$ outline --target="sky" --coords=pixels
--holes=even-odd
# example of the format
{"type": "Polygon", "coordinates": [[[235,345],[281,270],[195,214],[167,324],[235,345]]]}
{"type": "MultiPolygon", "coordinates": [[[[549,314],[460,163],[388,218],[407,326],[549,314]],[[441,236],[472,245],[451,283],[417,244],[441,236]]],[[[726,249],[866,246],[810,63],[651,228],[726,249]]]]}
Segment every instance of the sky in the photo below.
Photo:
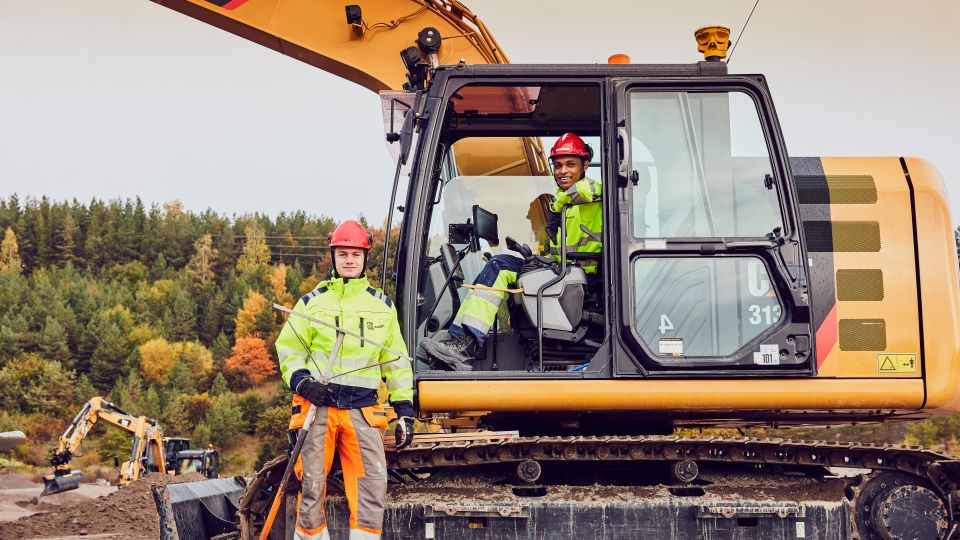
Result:
{"type": "MultiPolygon", "coordinates": [[[[378,97],[366,89],[145,0],[0,0],[0,195],[47,196],[55,200],[140,197],[148,204],[179,200],[190,210],[210,209],[227,215],[258,212],[270,215],[299,210],[340,219],[365,216],[375,223],[385,218],[394,168],[384,142],[378,97]]],[[[955,224],[960,216],[960,153],[956,21],[960,20],[960,2],[953,0],[808,0],[801,2],[761,0],[729,64],[731,73],[765,73],[772,92],[791,156],[900,155],[923,157],[936,164],[946,180],[955,224]]],[[[699,61],[692,32],[701,25],[724,24],[738,37],[755,0],[665,2],[661,0],[518,2],[514,0],[463,0],[485,23],[514,63],[602,63],[614,52],[628,53],[636,63],[685,63],[699,61]]]]}

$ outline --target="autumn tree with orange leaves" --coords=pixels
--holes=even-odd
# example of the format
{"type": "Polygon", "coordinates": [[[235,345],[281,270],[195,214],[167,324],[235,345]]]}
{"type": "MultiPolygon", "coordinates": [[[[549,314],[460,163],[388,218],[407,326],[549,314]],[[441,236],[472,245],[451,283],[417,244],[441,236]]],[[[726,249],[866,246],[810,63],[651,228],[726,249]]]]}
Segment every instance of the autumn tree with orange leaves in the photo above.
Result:
{"type": "Polygon", "coordinates": [[[277,373],[276,363],[272,360],[267,350],[265,341],[259,337],[251,336],[238,338],[232,349],[230,357],[226,359],[225,366],[229,369],[233,369],[243,372],[253,384],[259,384],[269,377],[277,373]]]}

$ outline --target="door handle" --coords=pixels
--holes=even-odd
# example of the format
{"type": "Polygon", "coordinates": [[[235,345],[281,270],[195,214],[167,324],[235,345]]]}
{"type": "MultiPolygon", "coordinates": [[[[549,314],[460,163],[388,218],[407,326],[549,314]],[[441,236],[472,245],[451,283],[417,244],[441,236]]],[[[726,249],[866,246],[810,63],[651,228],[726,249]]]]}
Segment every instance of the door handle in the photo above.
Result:
{"type": "Polygon", "coordinates": [[[618,171],[619,176],[625,179],[629,179],[632,168],[632,164],[628,133],[625,127],[618,127],[618,144],[620,156],[618,171]]]}

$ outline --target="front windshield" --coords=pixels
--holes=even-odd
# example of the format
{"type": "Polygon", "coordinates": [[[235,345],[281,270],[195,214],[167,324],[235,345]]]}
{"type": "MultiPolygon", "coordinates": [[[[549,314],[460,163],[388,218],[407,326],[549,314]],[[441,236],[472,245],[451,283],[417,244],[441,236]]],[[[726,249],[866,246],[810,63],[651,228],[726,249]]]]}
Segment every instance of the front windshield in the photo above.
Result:
{"type": "Polygon", "coordinates": [[[184,474],[192,472],[199,472],[202,468],[202,462],[200,458],[189,458],[187,459],[181,459],[179,465],[178,470],[178,474],[184,474]]]}

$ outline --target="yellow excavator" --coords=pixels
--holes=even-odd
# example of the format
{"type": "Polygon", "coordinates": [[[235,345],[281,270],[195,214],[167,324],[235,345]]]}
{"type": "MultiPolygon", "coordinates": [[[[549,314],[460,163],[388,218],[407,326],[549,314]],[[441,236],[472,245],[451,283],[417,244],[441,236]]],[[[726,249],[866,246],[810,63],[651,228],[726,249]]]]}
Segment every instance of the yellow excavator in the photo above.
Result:
{"type": "Polygon", "coordinates": [[[51,464],[54,468],[53,474],[44,476],[41,497],[79,488],[82,478],[82,471],[70,468],[70,462],[85,438],[98,421],[125,431],[132,434],[133,442],[130,460],[120,463],[118,458],[114,458],[115,464],[120,470],[120,486],[134,482],[146,473],[153,472],[164,474],[180,474],[188,472],[199,472],[208,478],[216,478],[219,464],[219,453],[213,448],[189,450],[189,439],[164,437],[161,429],[156,420],[142,416],[135,416],[128,414],[112,403],[100,397],[94,397],[85,404],[71,422],[59,440],[58,447],[51,457],[51,464]],[[176,465],[168,469],[168,464],[176,465]]]}
{"type": "MultiPolygon", "coordinates": [[[[707,26],[694,33],[704,60],[685,64],[632,64],[620,55],[607,64],[512,65],[480,19],[456,0],[396,0],[347,5],[318,0],[153,0],[163,5],[381,93],[386,131],[398,159],[388,220],[391,224],[399,185],[406,184],[396,261],[381,274],[395,285],[397,309],[415,367],[416,400],[420,416],[461,431],[447,442],[437,437],[388,454],[389,468],[401,486],[390,492],[384,536],[439,538],[664,538],[956,538],[960,531],[960,461],[928,450],[892,446],[672,435],[676,427],[826,425],[920,419],[960,409],[960,277],[944,183],[931,163],[912,157],[789,157],[765,76],[727,72],[728,28],[707,26]],[[468,369],[451,370],[420,354],[419,343],[447,332],[470,284],[491,255],[541,244],[545,210],[535,202],[555,190],[539,140],[574,131],[597,148],[589,173],[603,184],[603,253],[586,256],[561,249],[560,261],[523,278],[489,333],[484,354],[468,369]],[[442,485],[442,480],[469,476],[476,482],[442,485]],[[592,483],[604,487],[563,498],[592,483]],[[596,278],[584,276],[584,266],[597,267],[596,278]]],[[[240,502],[241,537],[257,535],[284,464],[281,459],[260,472],[240,502]]],[[[331,528],[342,526],[343,513],[330,513],[331,528]]],[[[277,538],[293,528],[289,522],[272,528],[277,538]]]]}

